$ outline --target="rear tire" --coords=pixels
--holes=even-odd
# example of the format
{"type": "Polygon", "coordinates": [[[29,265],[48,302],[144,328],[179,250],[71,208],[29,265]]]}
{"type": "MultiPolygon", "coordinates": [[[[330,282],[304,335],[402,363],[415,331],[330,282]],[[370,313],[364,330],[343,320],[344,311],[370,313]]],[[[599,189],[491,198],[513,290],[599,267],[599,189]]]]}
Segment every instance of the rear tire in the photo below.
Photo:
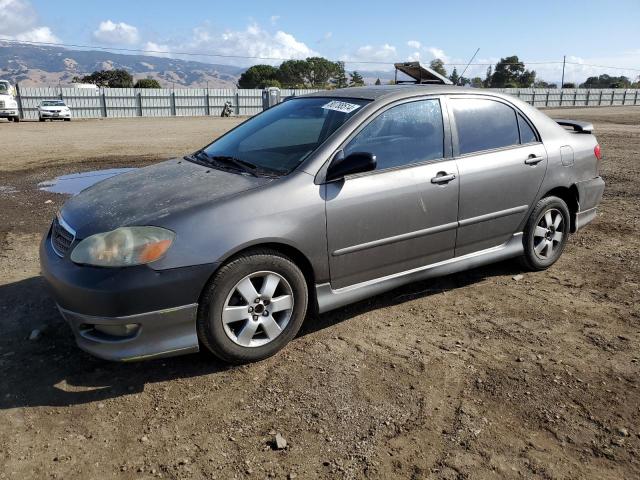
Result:
{"type": "Polygon", "coordinates": [[[537,271],[547,269],[559,259],[566,245],[570,231],[570,214],[566,203],[558,197],[550,196],[540,200],[529,217],[523,233],[524,254],[520,259],[522,266],[528,270],[537,271]]]}
{"type": "Polygon", "coordinates": [[[200,342],[212,353],[223,361],[236,364],[258,361],[273,355],[285,346],[298,332],[306,315],[308,300],[308,287],[303,273],[289,258],[274,250],[260,249],[243,254],[233,259],[218,270],[204,290],[198,312],[197,329],[200,342]]]}

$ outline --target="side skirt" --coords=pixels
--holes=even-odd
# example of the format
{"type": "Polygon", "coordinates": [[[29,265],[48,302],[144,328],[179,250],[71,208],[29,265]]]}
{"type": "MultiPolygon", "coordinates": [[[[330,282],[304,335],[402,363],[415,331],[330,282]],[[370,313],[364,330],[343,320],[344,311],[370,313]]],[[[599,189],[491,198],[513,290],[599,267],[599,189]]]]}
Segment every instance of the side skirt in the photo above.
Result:
{"type": "Polygon", "coordinates": [[[422,267],[371,280],[335,290],[332,289],[330,283],[316,285],[316,290],[319,312],[323,313],[364,299],[393,289],[406,284],[425,279],[447,275],[515,257],[524,252],[522,237],[522,232],[516,234],[509,240],[501,245],[469,254],[422,267]]]}

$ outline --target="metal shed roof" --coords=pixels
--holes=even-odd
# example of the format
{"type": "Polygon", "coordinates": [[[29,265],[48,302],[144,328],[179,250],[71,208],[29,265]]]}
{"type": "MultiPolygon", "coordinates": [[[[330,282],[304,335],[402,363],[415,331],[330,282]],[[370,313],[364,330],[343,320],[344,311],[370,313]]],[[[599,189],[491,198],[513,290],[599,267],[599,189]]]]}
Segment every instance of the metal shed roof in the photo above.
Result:
{"type": "Polygon", "coordinates": [[[413,83],[421,83],[447,85],[451,85],[453,84],[449,79],[430,68],[421,65],[418,61],[413,62],[409,62],[395,63],[394,65],[396,69],[396,83],[400,83],[397,79],[397,72],[399,71],[414,79],[413,83]]]}

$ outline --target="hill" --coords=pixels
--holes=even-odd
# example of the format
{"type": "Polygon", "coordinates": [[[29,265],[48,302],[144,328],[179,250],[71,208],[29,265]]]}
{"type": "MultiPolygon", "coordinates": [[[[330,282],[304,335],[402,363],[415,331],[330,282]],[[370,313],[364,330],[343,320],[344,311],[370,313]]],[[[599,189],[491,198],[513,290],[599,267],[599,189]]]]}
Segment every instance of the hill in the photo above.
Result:
{"type": "Polygon", "coordinates": [[[238,78],[244,68],[226,65],[210,64],[201,62],[145,55],[136,55],[120,54],[103,51],[72,50],[60,47],[9,44],[0,40],[0,77],[25,86],[46,86],[71,83],[73,76],[80,76],[99,70],[122,68],[128,71],[136,78],[155,78],[164,87],[176,86],[220,88],[234,88],[238,78]]]}

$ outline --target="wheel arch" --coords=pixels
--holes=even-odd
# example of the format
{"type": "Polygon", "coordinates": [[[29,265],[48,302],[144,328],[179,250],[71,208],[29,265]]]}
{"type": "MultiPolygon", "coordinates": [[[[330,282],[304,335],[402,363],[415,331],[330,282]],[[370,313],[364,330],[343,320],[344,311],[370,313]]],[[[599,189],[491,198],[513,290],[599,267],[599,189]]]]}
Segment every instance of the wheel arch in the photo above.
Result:
{"type": "MultiPolygon", "coordinates": [[[[289,244],[276,241],[265,241],[246,246],[234,251],[230,252],[222,258],[216,268],[212,273],[206,284],[207,286],[220,268],[237,257],[253,251],[258,251],[267,249],[275,251],[291,259],[296,266],[301,270],[306,280],[309,296],[308,306],[315,314],[318,310],[317,298],[315,286],[316,282],[316,275],[312,264],[306,255],[297,248],[289,244]]],[[[201,294],[207,289],[205,285],[201,294]]]]}
{"type": "Polygon", "coordinates": [[[576,231],[576,216],[579,209],[579,196],[577,188],[574,184],[568,187],[556,187],[548,191],[539,198],[547,198],[545,197],[555,196],[562,199],[567,205],[570,215],[570,232],[573,233],[576,231]]]}

